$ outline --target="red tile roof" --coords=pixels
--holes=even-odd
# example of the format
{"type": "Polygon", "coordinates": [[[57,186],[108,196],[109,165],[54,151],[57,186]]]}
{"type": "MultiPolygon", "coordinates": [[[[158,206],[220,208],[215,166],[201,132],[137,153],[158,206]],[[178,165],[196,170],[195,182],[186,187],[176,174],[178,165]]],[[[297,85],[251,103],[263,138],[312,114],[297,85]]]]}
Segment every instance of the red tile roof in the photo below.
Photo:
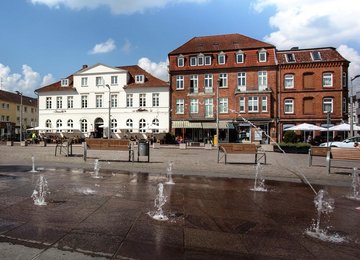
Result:
{"type": "Polygon", "coordinates": [[[53,92],[57,91],[61,92],[64,91],[66,92],[71,91],[75,92],[75,90],[73,87],[73,75],[71,75],[64,79],[68,79],[69,81],[69,85],[65,87],[63,86],[61,86],[61,80],[51,84],[35,90],[35,92],[39,93],[44,92],[53,92]]]}
{"type": "Polygon", "coordinates": [[[178,48],[169,53],[169,55],[174,55],[190,53],[210,52],[214,52],[234,50],[256,49],[265,48],[276,48],[272,45],[240,34],[228,34],[224,35],[219,35],[209,36],[195,37],[190,40],[178,48]]]}
{"type": "Polygon", "coordinates": [[[279,64],[286,64],[303,63],[324,62],[338,61],[345,62],[350,62],[340,55],[340,54],[335,48],[331,47],[327,47],[323,48],[303,49],[301,49],[281,50],[277,51],[277,59],[279,64]],[[311,53],[318,51],[320,54],[321,59],[319,60],[314,61],[312,58],[311,53]],[[295,58],[295,62],[287,62],[286,58],[286,54],[293,54],[295,58]]]}
{"type": "MultiPolygon", "coordinates": [[[[2,90],[0,90],[0,100],[18,104],[22,103],[21,102],[21,97],[19,94],[2,90]]],[[[23,100],[22,101],[23,105],[37,107],[37,99],[22,95],[23,100]]]]}

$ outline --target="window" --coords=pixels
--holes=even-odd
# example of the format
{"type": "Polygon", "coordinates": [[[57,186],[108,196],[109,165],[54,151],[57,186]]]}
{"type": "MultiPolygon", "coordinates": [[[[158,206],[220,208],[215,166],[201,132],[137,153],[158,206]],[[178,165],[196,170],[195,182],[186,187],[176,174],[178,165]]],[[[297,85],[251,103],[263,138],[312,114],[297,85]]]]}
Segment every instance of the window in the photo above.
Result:
{"type": "Polygon", "coordinates": [[[203,66],[204,64],[204,55],[203,54],[199,54],[198,57],[198,66],[203,66]]]}
{"type": "Polygon", "coordinates": [[[286,59],[288,63],[295,62],[295,57],[293,53],[288,53],[286,54],[285,55],[286,59]]]}
{"type": "Polygon", "coordinates": [[[220,73],[219,76],[220,83],[218,84],[220,84],[219,87],[224,87],[225,89],[228,85],[227,80],[227,74],[225,73],[220,73]]]}
{"type": "Polygon", "coordinates": [[[196,66],[197,64],[197,57],[196,56],[192,56],[191,58],[190,56],[190,66],[196,66]]]}
{"type": "Polygon", "coordinates": [[[228,98],[222,97],[223,98],[219,98],[219,113],[228,113],[228,98]]]}
{"type": "Polygon", "coordinates": [[[199,112],[198,107],[199,103],[198,99],[190,99],[190,113],[194,114],[199,112]]]}
{"type": "Polygon", "coordinates": [[[347,73],[345,72],[343,72],[343,79],[342,77],[343,88],[346,88],[347,86],[347,73]]]}
{"type": "Polygon", "coordinates": [[[133,107],[133,94],[127,94],[126,97],[126,106],[129,107],[133,107]]]}
{"type": "Polygon", "coordinates": [[[244,63],[244,55],[243,51],[239,50],[236,54],[236,63],[244,63]]]}
{"type": "Polygon", "coordinates": [[[240,97],[239,100],[239,112],[244,113],[245,111],[245,97],[240,97]]]}
{"type": "Polygon", "coordinates": [[[103,106],[102,103],[102,95],[96,95],[96,108],[101,108],[103,106]]]}
{"type": "Polygon", "coordinates": [[[213,91],[213,75],[211,74],[205,74],[204,79],[205,94],[206,93],[212,93],[213,91]]]}
{"type": "MultiPolygon", "coordinates": [[[[17,111],[20,111],[20,105],[17,105],[17,111]]],[[[46,101],[48,101],[48,97],[47,96],[46,101]]],[[[50,100],[51,102],[51,97],[50,100]]],[[[51,106],[50,107],[51,109],[51,106]]]]}
{"type": "Polygon", "coordinates": [[[62,120],[58,119],[56,122],[57,133],[60,129],[61,127],[62,129],[62,120]]]}
{"type": "Polygon", "coordinates": [[[85,119],[81,120],[81,132],[86,133],[88,128],[87,125],[87,121],[88,120],[85,119]]]}
{"type": "Polygon", "coordinates": [[[184,114],[184,99],[176,99],[176,113],[179,114],[184,114]]]}
{"type": "Polygon", "coordinates": [[[128,132],[132,132],[132,129],[130,128],[133,128],[133,120],[131,119],[127,119],[126,123],[126,127],[131,129],[128,130],[130,131],[128,132]]]}
{"type": "Polygon", "coordinates": [[[267,60],[267,53],[265,49],[261,49],[258,53],[258,58],[259,62],[266,62],[267,60]]]}
{"type": "Polygon", "coordinates": [[[184,65],[184,56],[183,55],[179,55],[177,58],[177,66],[179,67],[183,67],[184,65]]]}
{"type": "Polygon", "coordinates": [[[176,76],[176,89],[179,90],[183,90],[184,88],[184,76],[180,75],[178,76],[176,76]]]}
{"type": "Polygon", "coordinates": [[[262,112],[267,112],[267,102],[268,104],[267,100],[267,96],[262,96],[261,101],[261,108],[262,112]]]}
{"type": "Polygon", "coordinates": [[[211,98],[206,98],[205,101],[205,105],[204,103],[205,109],[205,117],[213,117],[213,99],[211,98]]]}
{"type": "Polygon", "coordinates": [[[69,80],[67,79],[62,79],[61,82],[61,87],[65,87],[69,86],[69,80]]]}
{"type": "Polygon", "coordinates": [[[287,114],[293,114],[294,112],[294,100],[292,99],[285,99],[284,102],[284,113],[287,114]]]}
{"type": "Polygon", "coordinates": [[[56,100],[56,108],[58,109],[62,109],[62,97],[57,97],[56,100]]]}
{"type": "Polygon", "coordinates": [[[86,77],[82,77],[81,80],[81,87],[87,87],[88,85],[88,78],[86,77]]]}
{"type": "Polygon", "coordinates": [[[69,128],[73,128],[73,121],[74,120],[70,119],[67,121],[67,127],[69,128]]]}
{"type": "Polygon", "coordinates": [[[314,73],[310,72],[307,72],[303,74],[303,83],[304,89],[313,89],[315,84],[314,83],[314,73]]]}
{"type": "Polygon", "coordinates": [[[210,56],[205,56],[205,65],[211,65],[212,61],[211,63],[212,60],[212,57],[210,56]]]}
{"type": "Polygon", "coordinates": [[[259,71],[258,74],[258,86],[260,91],[263,90],[265,90],[267,87],[267,71],[259,71]]]}
{"type": "Polygon", "coordinates": [[[152,129],[152,132],[155,133],[159,133],[159,124],[160,126],[159,121],[156,117],[154,120],[153,118],[152,125],[153,126],[155,126],[153,127],[157,129],[152,129]]]}
{"type": "Polygon", "coordinates": [[[52,128],[52,124],[50,119],[47,119],[45,123],[45,126],[48,128],[52,128]]]}
{"type": "Polygon", "coordinates": [[[27,108],[28,107],[24,106],[24,112],[27,112],[27,108]]]}
{"type": "MultiPolygon", "coordinates": [[[[52,107],[52,97],[46,97],[46,109],[51,109],[52,107]]],[[[18,106],[18,112],[20,110],[20,106],[18,106]]]]}
{"type": "Polygon", "coordinates": [[[198,93],[198,75],[191,75],[190,78],[190,93],[198,93]]]}
{"type": "Polygon", "coordinates": [[[294,75],[292,74],[285,74],[284,79],[284,86],[286,89],[290,88],[294,88],[294,75]]]}
{"type": "Polygon", "coordinates": [[[118,76],[111,76],[111,85],[118,85],[118,76]]]}
{"type": "Polygon", "coordinates": [[[258,97],[256,96],[249,96],[248,99],[248,112],[258,112],[258,97]]]}
{"type": "Polygon", "coordinates": [[[238,85],[237,87],[239,91],[246,91],[246,72],[239,72],[237,78],[237,85],[238,85]]]}
{"type": "Polygon", "coordinates": [[[118,107],[118,95],[114,94],[112,94],[111,97],[111,107],[114,108],[118,107]]]}
{"type": "Polygon", "coordinates": [[[321,61],[321,56],[319,51],[313,51],[312,53],[311,51],[311,56],[313,61],[321,61]]]}
{"type": "Polygon", "coordinates": [[[143,75],[135,75],[135,83],[144,83],[145,79],[145,76],[143,75]]]}
{"type": "Polygon", "coordinates": [[[34,108],[31,108],[31,113],[34,113],[34,108]]]}
{"type": "Polygon", "coordinates": [[[152,106],[155,107],[159,107],[159,102],[160,94],[158,93],[152,93],[152,106]]]}
{"type": "Polygon", "coordinates": [[[111,131],[114,132],[115,132],[115,130],[117,127],[117,120],[115,119],[111,119],[111,131]]]}
{"type": "Polygon", "coordinates": [[[88,97],[86,96],[81,96],[81,108],[87,108],[88,106],[88,97]]]}
{"type": "Polygon", "coordinates": [[[327,97],[323,99],[323,112],[325,113],[329,112],[332,113],[333,111],[333,98],[327,97]]]}
{"type": "Polygon", "coordinates": [[[146,107],[146,95],[145,93],[141,93],[140,95],[139,93],[139,106],[142,107],[146,107]]]}
{"type": "Polygon", "coordinates": [[[218,56],[218,64],[222,65],[226,63],[226,57],[224,52],[220,52],[220,54],[218,56]]]}
{"type": "Polygon", "coordinates": [[[323,87],[333,87],[333,74],[329,72],[325,72],[327,73],[323,73],[323,87]]]}
{"type": "Polygon", "coordinates": [[[304,115],[309,115],[314,114],[314,98],[312,97],[305,97],[303,100],[303,111],[304,115]]]}
{"type": "Polygon", "coordinates": [[[67,108],[73,108],[73,96],[68,96],[67,99],[67,108]]]}
{"type": "Polygon", "coordinates": [[[139,132],[141,133],[145,133],[146,131],[146,127],[145,129],[146,125],[146,120],[144,119],[140,119],[139,124],[139,132]]]}
{"type": "Polygon", "coordinates": [[[103,86],[103,78],[101,77],[96,77],[96,86],[103,86]]]}

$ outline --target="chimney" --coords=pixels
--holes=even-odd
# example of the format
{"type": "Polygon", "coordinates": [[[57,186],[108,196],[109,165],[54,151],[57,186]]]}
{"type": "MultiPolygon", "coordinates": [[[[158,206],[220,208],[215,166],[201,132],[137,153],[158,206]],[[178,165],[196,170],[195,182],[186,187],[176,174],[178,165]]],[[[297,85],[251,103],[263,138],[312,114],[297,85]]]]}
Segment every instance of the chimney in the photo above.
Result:
{"type": "Polygon", "coordinates": [[[84,64],[83,66],[82,64],[82,69],[84,69],[88,68],[88,65],[84,64]]]}

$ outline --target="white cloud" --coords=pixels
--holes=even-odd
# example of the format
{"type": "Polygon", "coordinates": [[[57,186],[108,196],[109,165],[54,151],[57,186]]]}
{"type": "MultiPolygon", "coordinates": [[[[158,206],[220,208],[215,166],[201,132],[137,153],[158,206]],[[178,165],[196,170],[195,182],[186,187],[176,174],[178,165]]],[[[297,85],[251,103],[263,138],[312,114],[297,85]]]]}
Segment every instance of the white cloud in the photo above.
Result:
{"type": "Polygon", "coordinates": [[[158,63],[152,62],[149,58],[143,57],[139,59],[138,64],[140,67],[154,76],[167,82],[168,80],[169,82],[168,66],[168,62],[160,62],[158,63]]]}
{"type": "MultiPolygon", "coordinates": [[[[351,78],[359,74],[360,74],[360,53],[354,49],[349,47],[346,45],[340,45],[338,48],[339,53],[345,58],[351,62],[349,69],[349,74],[350,78],[351,78]]],[[[359,81],[358,79],[353,81],[354,90],[354,94],[356,91],[360,91],[360,79],[359,81]]]]}
{"type": "Polygon", "coordinates": [[[0,79],[2,83],[2,89],[13,92],[18,91],[23,92],[24,95],[34,96],[34,90],[40,87],[45,84],[48,84],[54,81],[53,75],[49,74],[42,78],[39,73],[35,71],[29,66],[25,64],[22,67],[22,74],[16,73],[12,73],[10,67],[0,63],[0,79]]]}
{"type": "Polygon", "coordinates": [[[108,53],[116,49],[116,46],[114,40],[112,40],[111,38],[104,42],[96,44],[93,48],[89,53],[91,54],[108,53]]]}
{"type": "Polygon", "coordinates": [[[132,14],[137,12],[142,13],[146,10],[152,8],[162,8],[169,4],[186,3],[204,3],[210,0],[130,0],[132,1],[126,0],[31,0],[31,4],[42,4],[46,5],[51,8],[59,8],[62,6],[64,6],[74,10],[87,9],[95,9],[101,6],[105,6],[110,8],[111,12],[115,14],[132,14]]]}
{"type": "Polygon", "coordinates": [[[133,46],[129,40],[127,39],[125,39],[125,42],[121,48],[121,51],[125,53],[130,53],[130,52],[133,47],[133,46]]]}

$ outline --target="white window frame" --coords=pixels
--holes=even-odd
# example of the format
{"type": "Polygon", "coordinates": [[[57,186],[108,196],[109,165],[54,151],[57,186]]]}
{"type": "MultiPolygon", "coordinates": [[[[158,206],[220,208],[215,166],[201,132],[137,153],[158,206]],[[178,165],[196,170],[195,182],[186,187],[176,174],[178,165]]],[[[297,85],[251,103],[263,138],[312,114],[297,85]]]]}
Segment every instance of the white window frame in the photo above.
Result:
{"type": "Polygon", "coordinates": [[[189,87],[190,93],[198,93],[198,75],[190,75],[190,89],[189,87]],[[191,82],[193,82],[193,86],[191,86],[191,82]]]}
{"type": "Polygon", "coordinates": [[[184,99],[176,99],[176,114],[184,114],[184,99]]]}
{"type": "Polygon", "coordinates": [[[261,49],[258,53],[258,61],[261,62],[267,62],[267,51],[265,49],[261,49]]]}
{"type": "Polygon", "coordinates": [[[96,108],[102,108],[103,106],[103,95],[99,94],[98,94],[95,96],[96,100],[96,108]]]}
{"type": "Polygon", "coordinates": [[[244,52],[240,50],[236,53],[236,62],[237,64],[241,64],[244,63],[244,52]]]}
{"type": "Polygon", "coordinates": [[[65,87],[69,86],[69,79],[62,79],[61,82],[61,87],[65,87]]]}
{"type": "Polygon", "coordinates": [[[294,99],[284,99],[284,114],[294,114],[294,99]]]}
{"type": "Polygon", "coordinates": [[[199,113],[199,100],[197,99],[190,99],[190,112],[191,114],[195,114],[199,113]]]}
{"type": "Polygon", "coordinates": [[[81,108],[87,108],[88,106],[88,96],[86,95],[82,95],[81,98],[81,108]]]}
{"type": "Polygon", "coordinates": [[[56,121],[56,128],[57,130],[55,131],[60,132],[60,128],[62,128],[62,121],[63,120],[59,119],[57,120],[56,121]]]}
{"type": "Polygon", "coordinates": [[[126,94],[126,107],[133,107],[133,94],[126,94]]]}
{"type": "MultiPolygon", "coordinates": [[[[126,120],[126,124],[127,128],[133,128],[133,120],[129,118],[129,119],[126,120]]],[[[134,130],[130,129],[127,131],[131,132],[134,130]]]]}
{"type": "Polygon", "coordinates": [[[118,123],[117,125],[117,120],[114,118],[112,118],[111,121],[111,132],[115,132],[115,128],[116,130],[118,123]]]}
{"type": "Polygon", "coordinates": [[[88,129],[87,119],[86,121],[86,119],[82,119],[81,122],[81,131],[82,133],[86,133],[88,129]]]}
{"type": "Polygon", "coordinates": [[[267,71],[259,71],[258,74],[258,87],[259,91],[263,91],[263,90],[267,89],[268,85],[267,75],[267,71]]]}
{"type": "Polygon", "coordinates": [[[152,126],[154,126],[158,128],[156,129],[152,129],[152,132],[155,133],[159,133],[160,131],[159,127],[160,125],[159,119],[158,118],[154,118],[152,121],[152,126]]]}
{"type": "Polygon", "coordinates": [[[323,113],[326,114],[328,112],[333,113],[333,103],[334,99],[331,97],[324,97],[323,100],[323,113]],[[330,106],[330,111],[329,111],[325,108],[328,106],[330,106]]]}
{"type": "MultiPolygon", "coordinates": [[[[69,128],[73,128],[73,120],[71,119],[70,118],[67,122],[67,127],[69,128]]],[[[70,129],[68,130],[72,132],[74,130],[70,130],[70,129]]]]}
{"type": "Polygon", "coordinates": [[[243,96],[239,97],[239,112],[241,113],[245,113],[245,106],[246,106],[245,102],[245,98],[246,97],[243,96]]]}
{"type": "Polygon", "coordinates": [[[198,61],[197,62],[198,66],[204,66],[205,60],[204,62],[205,57],[204,54],[200,53],[198,56],[198,61]]]}
{"type": "Polygon", "coordinates": [[[118,95],[116,94],[111,94],[111,107],[114,108],[118,107],[118,95]]]}
{"type": "Polygon", "coordinates": [[[249,96],[248,99],[248,113],[254,113],[259,112],[259,100],[258,96],[249,96]]]}
{"type": "Polygon", "coordinates": [[[72,96],[67,96],[67,108],[69,109],[73,108],[74,101],[74,97],[72,96]]]}
{"type": "Polygon", "coordinates": [[[63,97],[59,96],[57,97],[56,98],[56,108],[58,109],[62,109],[62,98],[63,97]]]}
{"type": "Polygon", "coordinates": [[[144,83],[145,80],[145,76],[143,75],[135,75],[135,83],[140,84],[140,83],[144,83]]]}
{"type": "Polygon", "coordinates": [[[329,72],[324,72],[322,77],[323,87],[326,88],[333,87],[333,73],[329,72]]]}
{"type": "Polygon", "coordinates": [[[146,93],[140,93],[139,96],[139,107],[146,107],[146,93]]]}
{"type": "Polygon", "coordinates": [[[190,66],[197,66],[197,56],[191,56],[190,59],[190,66]]]}
{"type": "Polygon", "coordinates": [[[139,132],[141,133],[145,133],[146,131],[146,120],[143,118],[139,120],[139,132]]]}
{"type": "Polygon", "coordinates": [[[88,87],[88,77],[81,77],[81,87],[88,87]]]}
{"type": "Polygon", "coordinates": [[[183,55],[179,55],[177,58],[177,67],[184,67],[184,56],[183,55]]]}
{"type": "Polygon", "coordinates": [[[213,102],[213,98],[205,98],[204,103],[205,118],[213,118],[214,116],[213,102]]]}
{"type": "Polygon", "coordinates": [[[261,111],[264,112],[268,112],[268,103],[267,99],[268,100],[267,96],[262,96],[261,99],[261,111]]]}
{"type": "MultiPolygon", "coordinates": [[[[46,97],[46,109],[52,109],[52,97],[46,97]]],[[[20,108],[20,106],[17,107],[20,108]]]]}
{"type": "Polygon", "coordinates": [[[205,74],[204,77],[204,92],[207,93],[213,93],[213,74],[205,74]]]}
{"type": "Polygon", "coordinates": [[[293,89],[294,87],[294,74],[285,74],[284,77],[284,88],[287,89],[293,89]]]}
{"type": "Polygon", "coordinates": [[[206,55],[205,58],[205,65],[211,65],[212,63],[212,56],[208,55],[206,55]]]}
{"type": "Polygon", "coordinates": [[[184,77],[183,75],[179,75],[177,76],[176,77],[176,90],[183,90],[184,88],[184,77]]]}
{"type": "Polygon", "coordinates": [[[226,97],[223,97],[219,98],[219,113],[228,113],[228,98],[226,97]]]}
{"type": "Polygon", "coordinates": [[[103,82],[103,77],[96,77],[96,86],[103,86],[104,85],[103,82]]]}
{"type": "Polygon", "coordinates": [[[118,85],[118,76],[111,76],[111,85],[118,85]]]}
{"type": "Polygon", "coordinates": [[[223,65],[226,64],[226,56],[224,52],[220,52],[218,56],[218,63],[219,65],[223,65]]]}
{"type": "Polygon", "coordinates": [[[158,93],[152,93],[152,106],[155,107],[159,107],[160,105],[160,94],[158,93]]]}
{"type": "Polygon", "coordinates": [[[237,75],[237,89],[240,91],[246,91],[246,72],[238,72],[237,75]]]}
{"type": "Polygon", "coordinates": [[[223,88],[227,88],[228,86],[228,74],[226,73],[221,73],[219,74],[220,86],[218,87],[223,88]]]}

